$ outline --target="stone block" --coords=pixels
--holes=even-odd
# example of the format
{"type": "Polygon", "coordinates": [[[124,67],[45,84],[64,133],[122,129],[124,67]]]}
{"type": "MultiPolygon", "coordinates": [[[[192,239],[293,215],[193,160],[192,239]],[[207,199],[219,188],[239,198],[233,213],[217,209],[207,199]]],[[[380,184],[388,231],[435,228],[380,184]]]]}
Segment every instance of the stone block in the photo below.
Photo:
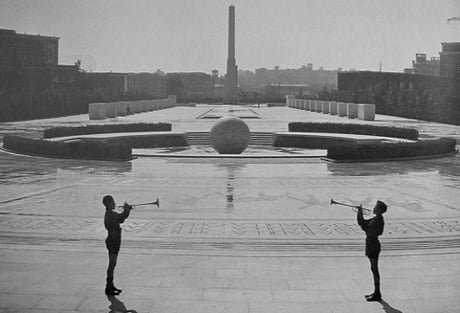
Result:
{"type": "Polygon", "coordinates": [[[132,107],[134,107],[134,111],[132,112],[136,113],[140,113],[141,111],[141,105],[140,101],[135,101],[133,102],[134,106],[132,107]]]}
{"type": "Polygon", "coordinates": [[[88,106],[88,111],[89,119],[92,120],[97,120],[104,119],[106,118],[105,109],[105,103],[90,103],[88,106]]]}
{"type": "Polygon", "coordinates": [[[126,101],[127,107],[127,115],[131,115],[136,113],[135,110],[135,106],[134,101],[128,101],[127,103],[126,101]]]}
{"type": "Polygon", "coordinates": [[[105,103],[106,113],[106,117],[109,118],[115,118],[117,115],[117,103],[115,102],[108,102],[110,103],[105,103]]]}
{"type": "Polygon", "coordinates": [[[338,109],[337,102],[333,101],[331,101],[330,104],[330,114],[333,115],[337,115],[338,111],[338,109]]]}
{"type": "Polygon", "coordinates": [[[168,95],[168,99],[170,100],[170,107],[174,107],[177,103],[177,96],[175,95],[168,95]]]}
{"type": "Polygon", "coordinates": [[[294,95],[286,95],[286,102],[287,106],[292,108],[293,106],[294,108],[294,101],[292,101],[296,98],[295,97],[294,95]]]}
{"type": "Polygon", "coordinates": [[[117,116],[126,116],[127,114],[127,103],[125,102],[117,102],[117,116]]]}
{"type": "Polygon", "coordinates": [[[315,105],[315,111],[318,112],[322,112],[322,101],[318,100],[316,100],[315,105]]]}
{"type": "Polygon", "coordinates": [[[338,105],[338,115],[342,117],[345,116],[347,116],[347,103],[341,102],[340,102],[336,105],[338,105]]]}
{"type": "Polygon", "coordinates": [[[147,106],[147,110],[148,112],[153,111],[153,100],[146,100],[147,106]]]}
{"type": "Polygon", "coordinates": [[[329,101],[322,101],[322,113],[327,114],[331,111],[330,110],[329,105],[330,105],[329,101]]]}
{"type": "Polygon", "coordinates": [[[140,103],[140,111],[143,112],[147,112],[148,110],[148,101],[146,100],[141,100],[140,103]]]}
{"type": "Polygon", "coordinates": [[[373,104],[358,104],[358,117],[360,120],[373,121],[375,120],[375,105],[373,104]]]}
{"type": "Polygon", "coordinates": [[[347,114],[348,118],[357,118],[358,116],[358,104],[354,103],[347,103],[347,114]]]}
{"type": "Polygon", "coordinates": [[[153,109],[155,110],[159,110],[160,108],[160,104],[158,99],[154,99],[156,100],[153,100],[153,109]]]}
{"type": "Polygon", "coordinates": [[[306,100],[302,100],[301,108],[302,110],[306,110],[307,105],[307,101],[306,100]]]}

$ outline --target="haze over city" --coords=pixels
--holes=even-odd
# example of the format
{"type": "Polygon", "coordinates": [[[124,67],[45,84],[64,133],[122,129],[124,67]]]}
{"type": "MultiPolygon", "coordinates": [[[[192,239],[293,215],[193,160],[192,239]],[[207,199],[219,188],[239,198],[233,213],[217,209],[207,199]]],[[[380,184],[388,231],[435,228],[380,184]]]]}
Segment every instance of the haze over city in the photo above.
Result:
{"type": "Polygon", "coordinates": [[[228,6],[234,4],[236,8],[236,58],[239,69],[248,70],[264,67],[298,68],[307,63],[313,63],[314,68],[337,69],[378,70],[381,62],[382,70],[399,72],[410,66],[415,54],[421,52],[430,56],[439,56],[442,41],[460,41],[460,21],[447,23],[448,18],[460,15],[460,2],[452,0],[414,0],[398,1],[356,0],[312,1],[294,0],[281,1],[267,0],[221,0],[201,0],[109,1],[95,0],[72,1],[0,0],[0,28],[13,29],[20,33],[37,34],[60,37],[59,64],[71,64],[78,59],[82,59],[82,67],[86,70],[124,72],[152,72],[160,68],[163,72],[196,71],[209,73],[217,68],[222,76],[225,72],[227,53],[228,6]]]}

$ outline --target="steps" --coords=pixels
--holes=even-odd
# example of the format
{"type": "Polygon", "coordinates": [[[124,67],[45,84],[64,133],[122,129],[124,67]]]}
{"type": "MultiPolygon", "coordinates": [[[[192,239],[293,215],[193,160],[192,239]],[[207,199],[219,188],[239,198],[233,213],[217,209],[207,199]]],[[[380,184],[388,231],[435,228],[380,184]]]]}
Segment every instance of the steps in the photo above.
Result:
{"type": "MultiPolygon", "coordinates": [[[[265,145],[272,146],[272,133],[266,132],[251,132],[250,135],[249,145],[265,145]]],[[[187,132],[187,141],[189,145],[210,145],[209,132],[187,132]]]]}

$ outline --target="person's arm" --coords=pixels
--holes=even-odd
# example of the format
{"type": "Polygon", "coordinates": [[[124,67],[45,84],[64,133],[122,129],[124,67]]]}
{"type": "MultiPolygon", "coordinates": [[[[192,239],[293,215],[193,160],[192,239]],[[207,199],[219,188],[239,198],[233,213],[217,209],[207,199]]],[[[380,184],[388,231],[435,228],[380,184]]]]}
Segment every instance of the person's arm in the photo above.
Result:
{"type": "Polygon", "coordinates": [[[358,225],[362,228],[362,230],[366,231],[368,226],[368,221],[364,219],[363,213],[363,209],[361,205],[356,207],[357,209],[357,221],[358,225]]]}
{"type": "Polygon", "coordinates": [[[119,222],[122,223],[123,223],[126,218],[128,218],[129,215],[131,210],[133,209],[133,206],[132,206],[125,202],[123,208],[123,212],[119,214],[119,222]]]}

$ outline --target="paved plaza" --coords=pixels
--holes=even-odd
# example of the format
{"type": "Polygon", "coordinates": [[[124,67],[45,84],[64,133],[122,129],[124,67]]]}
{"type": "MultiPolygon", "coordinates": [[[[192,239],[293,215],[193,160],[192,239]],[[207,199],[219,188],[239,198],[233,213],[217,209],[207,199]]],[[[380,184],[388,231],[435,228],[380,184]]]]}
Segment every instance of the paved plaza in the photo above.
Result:
{"type": "MultiPolygon", "coordinates": [[[[0,151],[0,312],[48,312],[247,313],[348,312],[423,313],[460,312],[460,206],[460,156],[393,162],[333,163],[317,158],[177,158],[139,157],[129,162],[107,162],[29,157],[0,151]],[[364,250],[365,235],[356,223],[356,214],[349,208],[330,204],[330,199],[371,208],[378,198],[390,205],[385,220],[380,267],[383,301],[368,304],[362,296],[372,291],[372,277],[364,250]],[[101,201],[105,194],[112,194],[117,202],[142,203],[160,199],[160,208],[146,206],[136,207],[123,227],[123,241],[114,282],[124,292],[115,298],[104,295],[107,254],[104,242],[106,234],[103,223],[104,208],[101,201]]],[[[198,118],[214,107],[206,105],[179,107],[99,121],[89,121],[87,115],[0,124],[0,136],[12,133],[39,138],[48,127],[112,123],[169,122],[175,132],[208,132],[216,120],[198,118]]],[[[260,118],[244,119],[252,132],[287,131],[289,122],[302,121],[356,123],[417,128],[422,138],[444,136],[460,140],[460,126],[456,126],[378,115],[375,121],[369,122],[284,107],[262,107],[250,107],[260,118]]]]}

